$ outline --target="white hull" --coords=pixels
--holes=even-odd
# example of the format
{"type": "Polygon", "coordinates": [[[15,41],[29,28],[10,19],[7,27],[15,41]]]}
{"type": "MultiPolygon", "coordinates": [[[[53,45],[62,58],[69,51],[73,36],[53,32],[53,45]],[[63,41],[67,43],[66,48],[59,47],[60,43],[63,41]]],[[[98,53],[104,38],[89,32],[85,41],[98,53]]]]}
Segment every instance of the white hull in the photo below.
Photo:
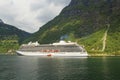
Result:
{"type": "Polygon", "coordinates": [[[28,56],[53,56],[58,57],[56,56],[61,57],[84,57],[88,56],[87,52],[64,52],[54,53],[50,53],[36,52],[27,52],[17,51],[18,56],[19,55],[28,56]]]}

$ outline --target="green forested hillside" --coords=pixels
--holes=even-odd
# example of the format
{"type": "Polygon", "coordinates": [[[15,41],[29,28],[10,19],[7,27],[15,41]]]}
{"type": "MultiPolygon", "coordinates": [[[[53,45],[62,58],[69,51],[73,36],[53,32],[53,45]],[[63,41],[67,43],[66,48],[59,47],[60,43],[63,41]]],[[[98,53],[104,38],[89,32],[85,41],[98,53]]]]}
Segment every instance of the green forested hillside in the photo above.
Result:
{"type": "Polygon", "coordinates": [[[0,53],[8,53],[6,52],[10,53],[13,52],[17,49],[19,48],[19,44],[21,44],[24,39],[28,37],[29,37],[30,33],[28,33],[19,29],[18,29],[15,27],[11,25],[6,24],[0,20],[0,53]]]}
{"type": "Polygon", "coordinates": [[[28,39],[24,42],[33,41],[38,41],[41,43],[50,43],[58,41],[62,38],[66,39],[64,40],[69,40],[78,42],[79,44],[84,45],[88,52],[91,53],[99,53],[116,54],[120,54],[120,14],[120,5],[119,7],[120,1],[118,0],[71,0],[71,2],[68,6],[64,8],[60,14],[52,20],[39,29],[39,31],[35,33],[28,39]]]}

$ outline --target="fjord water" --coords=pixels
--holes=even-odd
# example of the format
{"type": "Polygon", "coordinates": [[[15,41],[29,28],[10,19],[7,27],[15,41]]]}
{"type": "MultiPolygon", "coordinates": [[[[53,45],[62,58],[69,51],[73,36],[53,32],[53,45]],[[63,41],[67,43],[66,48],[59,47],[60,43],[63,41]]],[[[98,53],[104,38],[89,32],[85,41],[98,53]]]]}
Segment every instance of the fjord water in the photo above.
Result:
{"type": "Polygon", "coordinates": [[[60,58],[48,57],[44,58],[38,57],[34,57],[16,56],[0,56],[0,80],[120,80],[120,57],[97,57],[79,58],[60,58]]]}

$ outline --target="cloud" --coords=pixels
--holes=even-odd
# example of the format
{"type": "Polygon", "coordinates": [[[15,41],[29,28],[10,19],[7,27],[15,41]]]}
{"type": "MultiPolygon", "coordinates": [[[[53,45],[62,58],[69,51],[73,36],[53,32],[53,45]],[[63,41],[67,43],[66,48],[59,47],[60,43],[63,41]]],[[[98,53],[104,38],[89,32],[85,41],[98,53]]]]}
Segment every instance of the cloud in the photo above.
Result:
{"type": "Polygon", "coordinates": [[[59,14],[62,9],[66,6],[68,5],[71,0],[0,0],[0,19],[1,19],[5,22],[9,24],[13,25],[21,29],[32,33],[33,32],[37,31],[40,27],[52,19],[59,14]]]}

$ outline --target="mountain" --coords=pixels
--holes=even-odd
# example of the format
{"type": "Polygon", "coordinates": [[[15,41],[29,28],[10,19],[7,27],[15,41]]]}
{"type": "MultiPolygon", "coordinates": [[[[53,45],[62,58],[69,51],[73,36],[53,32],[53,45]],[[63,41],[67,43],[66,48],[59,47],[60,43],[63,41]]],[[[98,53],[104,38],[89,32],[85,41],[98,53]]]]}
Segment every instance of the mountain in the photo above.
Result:
{"type": "Polygon", "coordinates": [[[0,39],[4,39],[6,37],[14,36],[18,37],[18,41],[20,42],[29,36],[30,36],[30,33],[24,31],[19,29],[14,26],[7,24],[5,24],[1,19],[0,22],[0,36],[1,38],[0,39]]]}
{"type": "Polygon", "coordinates": [[[120,54],[120,32],[120,1],[118,0],[71,0],[70,4],[63,9],[60,14],[39,29],[39,31],[35,33],[29,38],[25,41],[38,41],[41,43],[50,43],[58,41],[61,39],[69,40],[78,42],[79,44],[84,45],[88,52],[93,54],[94,53],[99,53],[104,54],[102,53],[113,54],[120,54]]]}
{"type": "Polygon", "coordinates": [[[1,20],[0,18],[0,23],[5,23],[1,20]]]}
{"type": "Polygon", "coordinates": [[[16,27],[5,23],[0,19],[0,53],[5,52],[11,52],[15,49],[17,49],[23,40],[30,36],[30,33],[24,31],[17,28],[16,27]]]}

